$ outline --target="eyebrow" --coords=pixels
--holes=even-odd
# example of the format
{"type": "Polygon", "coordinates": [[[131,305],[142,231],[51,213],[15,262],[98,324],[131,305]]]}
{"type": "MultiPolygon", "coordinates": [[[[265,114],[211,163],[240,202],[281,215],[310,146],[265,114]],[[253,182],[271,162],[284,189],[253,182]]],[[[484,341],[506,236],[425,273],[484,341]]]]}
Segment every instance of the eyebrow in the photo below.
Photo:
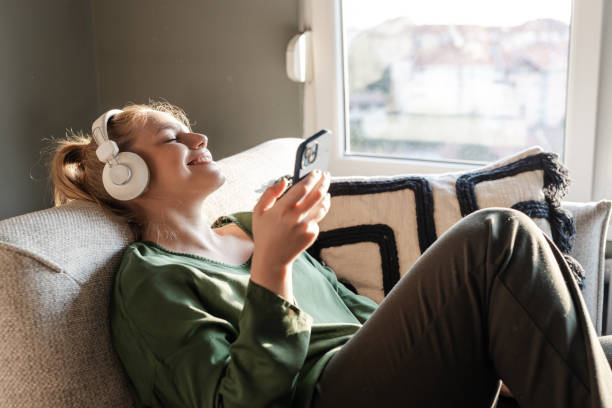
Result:
{"type": "Polygon", "coordinates": [[[169,123],[164,125],[163,125],[157,130],[156,135],[165,130],[168,129],[174,130],[178,132],[185,131],[177,124],[173,123],[169,123]]]}

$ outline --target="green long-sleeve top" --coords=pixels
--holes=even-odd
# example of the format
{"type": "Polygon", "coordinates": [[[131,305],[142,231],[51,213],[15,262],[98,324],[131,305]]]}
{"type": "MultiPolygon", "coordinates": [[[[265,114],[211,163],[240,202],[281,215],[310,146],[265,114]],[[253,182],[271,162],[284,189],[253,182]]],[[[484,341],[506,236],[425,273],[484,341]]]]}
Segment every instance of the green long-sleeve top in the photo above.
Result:
{"type": "MultiPolygon", "coordinates": [[[[306,252],[302,252],[293,264],[293,292],[296,305],[290,303],[282,297],[250,280],[250,259],[240,266],[230,265],[191,254],[176,253],[151,242],[137,242],[127,247],[115,278],[110,313],[113,344],[130,379],[131,390],[139,406],[164,407],[310,407],[315,385],[327,362],[361,326],[378,306],[374,301],[355,294],[339,283],[333,271],[320,263],[306,252]]],[[[242,212],[219,218],[217,226],[234,222],[253,238],[251,227],[252,212],[242,212]]]]}

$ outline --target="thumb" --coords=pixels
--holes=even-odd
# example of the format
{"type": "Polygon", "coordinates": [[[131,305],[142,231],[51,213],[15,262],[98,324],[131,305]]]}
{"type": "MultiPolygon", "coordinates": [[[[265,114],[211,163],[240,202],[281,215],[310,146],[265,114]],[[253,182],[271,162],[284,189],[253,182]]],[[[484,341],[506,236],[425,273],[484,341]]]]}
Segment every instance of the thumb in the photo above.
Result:
{"type": "Polygon", "coordinates": [[[285,189],[287,182],[284,176],[280,181],[268,187],[264,192],[257,203],[256,208],[260,211],[265,211],[269,209],[275,202],[278,197],[285,189]]]}

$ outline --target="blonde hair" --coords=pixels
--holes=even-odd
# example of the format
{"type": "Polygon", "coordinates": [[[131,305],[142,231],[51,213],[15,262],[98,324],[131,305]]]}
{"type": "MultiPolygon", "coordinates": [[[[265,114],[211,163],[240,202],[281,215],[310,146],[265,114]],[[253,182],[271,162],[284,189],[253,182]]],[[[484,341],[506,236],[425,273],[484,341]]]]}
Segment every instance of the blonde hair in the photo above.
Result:
{"type": "MultiPolygon", "coordinates": [[[[99,161],[96,155],[96,150],[98,146],[89,133],[75,132],[69,130],[64,139],[54,142],[53,155],[50,165],[50,180],[53,186],[53,199],[56,207],[77,199],[93,202],[101,206],[103,210],[108,211],[125,219],[136,235],[136,239],[140,239],[144,225],[135,209],[126,202],[116,200],[107,193],[102,183],[102,173],[105,163],[99,161]]],[[[178,107],[164,101],[150,101],[149,104],[129,104],[120,109],[124,111],[114,116],[108,123],[108,137],[117,143],[120,151],[129,151],[133,141],[133,133],[134,129],[144,126],[151,111],[156,111],[168,113],[186,126],[191,132],[191,125],[184,111],[178,107]]]]}

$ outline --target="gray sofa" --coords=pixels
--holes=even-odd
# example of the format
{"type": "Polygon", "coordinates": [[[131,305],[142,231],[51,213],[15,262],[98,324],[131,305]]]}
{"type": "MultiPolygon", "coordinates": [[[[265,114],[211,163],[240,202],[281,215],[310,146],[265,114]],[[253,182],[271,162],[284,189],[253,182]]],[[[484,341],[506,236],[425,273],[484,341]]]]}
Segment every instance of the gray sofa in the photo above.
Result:
{"type": "MultiPolygon", "coordinates": [[[[75,201],[64,206],[31,213],[0,221],[0,372],[0,407],[132,407],[126,379],[110,342],[107,313],[111,283],[123,250],[134,238],[124,223],[107,215],[91,202],[75,201]]],[[[292,172],[294,151],[302,139],[284,138],[270,141],[220,161],[219,164],[228,181],[205,202],[205,212],[211,224],[219,215],[240,211],[251,210],[266,184],[280,176],[292,172]]],[[[579,236],[573,254],[583,265],[587,273],[586,289],[583,294],[595,328],[601,334],[603,298],[603,246],[610,209],[610,201],[596,203],[563,203],[574,214],[579,236]]]]}

